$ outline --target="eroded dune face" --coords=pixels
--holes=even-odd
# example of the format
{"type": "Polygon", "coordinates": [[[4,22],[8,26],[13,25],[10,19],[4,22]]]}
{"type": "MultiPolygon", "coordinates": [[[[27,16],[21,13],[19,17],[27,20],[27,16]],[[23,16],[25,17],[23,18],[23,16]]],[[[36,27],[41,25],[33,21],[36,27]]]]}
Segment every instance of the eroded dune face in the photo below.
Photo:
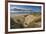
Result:
{"type": "Polygon", "coordinates": [[[20,24],[25,28],[28,27],[26,28],[30,27],[32,28],[33,27],[40,27],[41,23],[41,16],[37,16],[31,15],[18,15],[13,17],[14,22],[20,24]]]}
{"type": "Polygon", "coordinates": [[[11,22],[12,26],[11,24],[11,28],[23,28],[23,24],[25,19],[23,15],[19,15],[11,17],[12,21],[11,22]]]}
{"type": "Polygon", "coordinates": [[[39,20],[41,19],[41,16],[28,15],[27,17],[25,17],[25,21],[24,21],[24,27],[32,27],[35,26],[36,27],[36,26],[40,26],[40,23],[39,20]],[[35,25],[37,25],[35,26],[35,25]],[[38,21],[38,22],[37,21],[38,21]],[[33,25],[34,24],[34,25],[33,25]]]}
{"type": "Polygon", "coordinates": [[[25,20],[25,17],[22,15],[17,15],[19,16],[15,16],[14,19],[15,22],[21,24],[23,24],[25,20]]]}

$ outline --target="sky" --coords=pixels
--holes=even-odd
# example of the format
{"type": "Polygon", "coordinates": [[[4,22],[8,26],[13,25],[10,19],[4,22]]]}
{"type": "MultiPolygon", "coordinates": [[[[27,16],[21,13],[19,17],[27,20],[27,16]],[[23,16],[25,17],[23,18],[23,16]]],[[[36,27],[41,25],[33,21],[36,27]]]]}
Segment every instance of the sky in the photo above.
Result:
{"type": "Polygon", "coordinates": [[[25,5],[10,5],[10,9],[18,8],[21,9],[29,9],[33,11],[34,12],[40,12],[41,10],[41,6],[37,6],[25,5]]]}

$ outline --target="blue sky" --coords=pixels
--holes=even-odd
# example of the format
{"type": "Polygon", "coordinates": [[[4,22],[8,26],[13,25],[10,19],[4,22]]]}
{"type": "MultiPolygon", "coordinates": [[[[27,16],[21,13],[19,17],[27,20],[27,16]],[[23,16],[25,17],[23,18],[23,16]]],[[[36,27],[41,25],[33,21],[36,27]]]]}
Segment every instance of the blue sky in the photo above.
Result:
{"type": "Polygon", "coordinates": [[[10,5],[11,10],[12,9],[14,8],[25,9],[30,9],[35,12],[40,12],[41,10],[41,6],[33,6],[29,5],[31,6],[27,5],[10,5]]]}

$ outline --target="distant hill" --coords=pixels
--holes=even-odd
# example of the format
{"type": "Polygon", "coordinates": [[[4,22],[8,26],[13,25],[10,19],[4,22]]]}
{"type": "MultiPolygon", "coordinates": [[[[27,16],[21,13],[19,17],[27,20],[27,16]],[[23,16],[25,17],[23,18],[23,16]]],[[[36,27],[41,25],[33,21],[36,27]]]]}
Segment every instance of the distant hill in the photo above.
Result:
{"type": "Polygon", "coordinates": [[[30,9],[19,9],[15,8],[10,10],[12,11],[10,12],[11,16],[17,14],[41,14],[41,12],[36,12],[30,9]]]}

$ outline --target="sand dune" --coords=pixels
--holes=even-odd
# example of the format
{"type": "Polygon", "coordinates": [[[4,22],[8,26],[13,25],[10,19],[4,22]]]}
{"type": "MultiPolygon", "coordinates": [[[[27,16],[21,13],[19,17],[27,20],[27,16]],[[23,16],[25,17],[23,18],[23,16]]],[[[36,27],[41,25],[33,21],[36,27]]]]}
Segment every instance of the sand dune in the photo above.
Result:
{"type": "Polygon", "coordinates": [[[35,15],[18,15],[11,18],[13,19],[15,23],[21,24],[24,28],[26,28],[31,27],[29,28],[36,27],[40,27],[41,25],[41,15],[33,16],[35,15]]]}

